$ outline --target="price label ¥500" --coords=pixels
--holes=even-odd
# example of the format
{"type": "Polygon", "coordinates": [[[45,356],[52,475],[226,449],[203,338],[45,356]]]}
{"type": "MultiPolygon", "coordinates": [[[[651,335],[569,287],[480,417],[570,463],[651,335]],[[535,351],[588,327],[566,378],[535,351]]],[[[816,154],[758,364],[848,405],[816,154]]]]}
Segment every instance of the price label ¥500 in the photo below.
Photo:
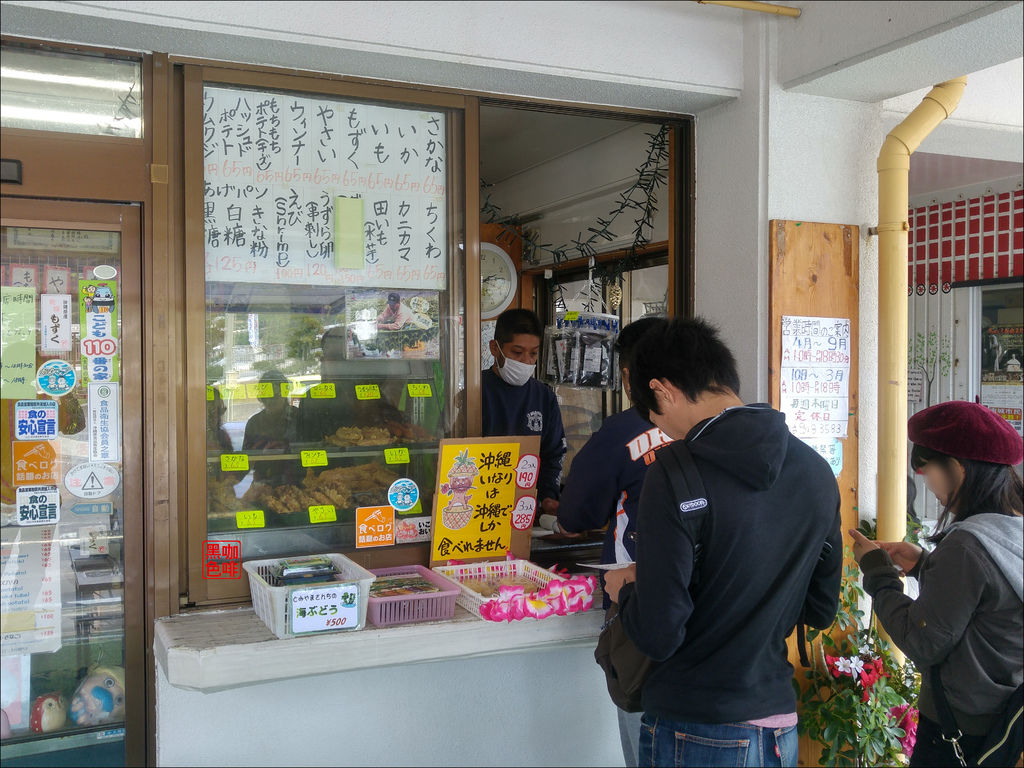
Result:
{"type": "Polygon", "coordinates": [[[355,385],[355,392],[357,400],[376,400],[381,398],[380,390],[378,384],[366,384],[362,385],[355,385]]]}
{"type": "Polygon", "coordinates": [[[357,627],[359,622],[359,584],[353,583],[294,590],[289,594],[289,620],[291,633],[296,634],[357,627]]]}
{"type": "Polygon", "coordinates": [[[249,458],[247,454],[221,454],[220,459],[221,467],[222,471],[249,471],[249,458]]]}
{"type": "Polygon", "coordinates": [[[432,395],[431,385],[428,383],[411,383],[407,385],[409,396],[414,398],[421,397],[431,397],[432,395]]]}

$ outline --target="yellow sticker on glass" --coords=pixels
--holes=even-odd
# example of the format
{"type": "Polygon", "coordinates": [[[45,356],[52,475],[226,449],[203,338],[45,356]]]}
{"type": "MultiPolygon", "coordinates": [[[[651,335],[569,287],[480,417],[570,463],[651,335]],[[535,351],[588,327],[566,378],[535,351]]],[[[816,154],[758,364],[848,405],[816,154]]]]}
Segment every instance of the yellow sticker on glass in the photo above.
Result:
{"type": "Polygon", "coordinates": [[[250,383],[245,385],[244,386],[244,390],[246,399],[255,399],[259,397],[259,391],[260,383],[250,383]]]}
{"type": "Polygon", "coordinates": [[[248,471],[249,467],[249,458],[247,454],[221,454],[220,459],[221,467],[222,471],[248,471]]]}
{"type": "Polygon", "coordinates": [[[300,452],[301,465],[304,467],[310,467],[327,466],[328,462],[326,450],[304,450],[300,452]]]}
{"type": "Polygon", "coordinates": [[[299,383],[293,382],[283,382],[280,384],[281,396],[285,398],[291,397],[294,398],[302,398],[306,397],[306,392],[299,383]]]}
{"type": "Polygon", "coordinates": [[[397,447],[393,448],[386,448],[384,451],[385,460],[387,464],[396,464],[409,463],[410,459],[409,449],[406,447],[397,447]]]}
{"type": "Polygon", "coordinates": [[[275,397],[275,390],[273,382],[262,382],[257,385],[257,397],[262,398],[271,398],[275,397]]]}
{"type": "Polygon", "coordinates": [[[573,322],[579,319],[579,311],[571,311],[566,313],[565,317],[565,321],[569,322],[573,322]]]}
{"type": "Polygon", "coordinates": [[[215,397],[214,392],[214,388],[210,386],[206,386],[206,401],[214,401],[215,397]]]}
{"type": "Polygon", "coordinates": [[[411,383],[407,385],[409,396],[414,398],[421,397],[432,397],[432,391],[429,383],[411,383]]]}
{"type": "Polygon", "coordinates": [[[264,510],[248,510],[235,513],[236,521],[236,527],[240,529],[261,528],[265,528],[264,510]]]}
{"type": "Polygon", "coordinates": [[[308,507],[309,519],[312,524],[331,522],[337,522],[336,510],[334,505],[313,505],[308,507]]]}
{"type": "Polygon", "coordinates": [[[327,383],[323,383],[312,386],[309,391],[312,398],[317,399],[332,399],[336,397],[336,392],[335,385],[332,381],[327,383]]]}
{"type": "Polygon", "coordinates": [[[366,384],[362,385],[355,385],[355,392],[357,400],[375,400],[381,398],[380,390],[378,384],[366,384]]]}

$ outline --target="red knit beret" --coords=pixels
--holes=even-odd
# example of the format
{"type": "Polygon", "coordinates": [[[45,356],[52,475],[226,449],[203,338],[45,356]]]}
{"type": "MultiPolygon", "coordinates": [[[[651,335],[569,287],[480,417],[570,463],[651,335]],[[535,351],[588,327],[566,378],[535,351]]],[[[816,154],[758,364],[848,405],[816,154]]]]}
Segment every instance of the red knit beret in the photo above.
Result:
{"type": "Polygon", "coordinates": [[[908,436],[913,443],[955,457],[999,464],[1014,465],[1020,463],[1024,457],[1024,443],[1014,428],[1004,419],[988,408],[980,404],[962,401],[951,401],[926,408],[910,418],[908,424],[908,436]]]}

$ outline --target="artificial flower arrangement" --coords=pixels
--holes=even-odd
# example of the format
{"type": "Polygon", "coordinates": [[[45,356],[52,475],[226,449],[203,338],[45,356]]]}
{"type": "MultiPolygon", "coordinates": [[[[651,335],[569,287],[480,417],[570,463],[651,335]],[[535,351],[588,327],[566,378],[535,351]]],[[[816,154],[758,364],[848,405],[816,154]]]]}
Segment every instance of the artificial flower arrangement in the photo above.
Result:
{"type": "Polygon", "coordinates": [[[807,630],[807,639],[814,649],[812,668],[806,672],[807,688],[796,691],[800,704],[800,730],[824,746],[818,763],[823,766],[882,766],[905,765],[911,754],[916,740],[918,712],[914,705],[919,694],[919,678],[911,661],[901,663],[893,656],[890,644],[879,635],[873,617],[864,627],[864,611],[859,608],[866,595],[858,583],[859,569],[849,564],[844,569],[839,611],[835,622],[826,631],[807,630]]]}
{"type": "Polygon", "coordinates": [[[590,609],[593,603],[593,595],[597,580],[592,576],[576,576],[578,577],[552,579],[547,585],[532,593],[527,593],[523,585],[501,585],[497,596],[480,606],[480,614],[483,619],[497,622],[519,620],[526,618],[542,619],[554,615],[562,616],[590,609]]]}

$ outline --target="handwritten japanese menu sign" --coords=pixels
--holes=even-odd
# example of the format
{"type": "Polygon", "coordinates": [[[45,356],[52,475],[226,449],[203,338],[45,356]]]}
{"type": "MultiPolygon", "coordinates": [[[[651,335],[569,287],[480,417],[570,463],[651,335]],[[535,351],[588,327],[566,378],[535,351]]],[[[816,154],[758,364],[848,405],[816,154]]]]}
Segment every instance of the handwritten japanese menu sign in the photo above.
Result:
{"type": "Polygon", "coordinates": [[[204,219],[207,280],[355,286],[446,288],[446,129],[444,113],[345,102],[337,99],[207,86],[204,90],[204,219]]]}
{"type": "Polygon", "coordinates": [[[2,379],[0,385],[4,399],[27,399],[35,397],[36,325],[35,317],[36,297],[34,288],[3,286],[0,290],[0,356],[2,360],[2,379]]]}
{"type": "Polygon", "coordinates": [[[442,563],[450,560],[501,559],[509,549],[519,557],[529,557],[530,532],[536,505],[536,456],[539,445],[538,437],[497,437],[489,438],[443,440],[440,445],[437,486],[435,490],[432,535],[432,562],[442,563]]]}
{"type": "Polygon", "coordinates": [[[841,318],[782,316],[781,384],[780,403],[788,425],[794,435],[801,438],[847,438],[849,407],[850,341],[850,320],[841,318]]]}

